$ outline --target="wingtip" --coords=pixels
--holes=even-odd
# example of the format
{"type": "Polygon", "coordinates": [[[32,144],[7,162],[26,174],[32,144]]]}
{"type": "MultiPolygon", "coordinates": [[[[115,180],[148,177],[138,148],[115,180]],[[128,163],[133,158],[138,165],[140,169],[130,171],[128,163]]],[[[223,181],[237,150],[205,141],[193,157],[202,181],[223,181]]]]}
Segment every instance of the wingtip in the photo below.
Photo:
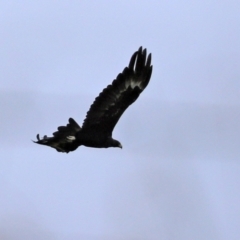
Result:
{"type": "Polygon", "coordinates": [[[38,133],[36,136],[36,137],[38,141],[40,141],[40,137],[38,133]]]}
{"type": "Polygon", "coordinates": [[[40,139],[39,134],[36,135],[37,141],[31,140],[31,141],[35,143],[39,143],[40,139]]]}
{"type": "Polygon", "coordinates": [[[151,65],[152,54],[150,53],[147,58],[147,61],[146,66],[150,67],[151,65]]]}
{"type": "Polygon", "coordinates": [[[146,47],[144,50],[143,48],[142,54],[144,55],[148,54],[147,53],[146,47]]]}
{"type": "Polygon", "coordinates": [[[147,55],[147,48],[142,48],[144,47],[140,46],[137,52],[143,54],[145,51],[146,53],[147,55]]]}
{"type": "Polygon", "coordinates": [[[135,62],[138,52],[135,52],[132,56],[130,60],[128,68],[131,69],[135,68],[134,67],[135,62]]]}

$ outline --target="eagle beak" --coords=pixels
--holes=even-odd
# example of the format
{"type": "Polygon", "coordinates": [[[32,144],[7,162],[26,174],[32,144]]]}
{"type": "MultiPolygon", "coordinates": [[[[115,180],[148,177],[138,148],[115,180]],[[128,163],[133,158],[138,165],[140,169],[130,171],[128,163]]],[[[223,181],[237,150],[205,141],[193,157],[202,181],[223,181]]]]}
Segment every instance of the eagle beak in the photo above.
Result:
{"type": "Polygon", "coordinates": [[[118,147],[122,149],[122,146],[120,142],[118,147]]]}

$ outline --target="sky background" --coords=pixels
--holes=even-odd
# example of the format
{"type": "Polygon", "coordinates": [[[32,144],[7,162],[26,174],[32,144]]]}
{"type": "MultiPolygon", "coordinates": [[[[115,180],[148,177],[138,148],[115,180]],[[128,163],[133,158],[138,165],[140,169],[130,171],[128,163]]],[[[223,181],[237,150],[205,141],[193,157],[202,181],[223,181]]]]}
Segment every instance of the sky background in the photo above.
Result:
{"type": "Polygon", "coordinates": [[[240,4],[239,0],[153,1],[112,1],[108,0],[90,1],[9,1],[0,1],[0,133],[0,240],[28,239],[65,240],[70,239],[93,240],[207,240],[240,240],[240,152],[239,148],[240,124],[240,4]],[[90,106],[97,95],[127,66],[131,56],[140,46],[146,47],[152,54],[153,73],[150,83],[140,97],[123,115],[113,133],[113,137],[122,143],[123,149],[98,149],[82,147],[68,154],[59,153],[53,149],[32,143],[37,133],[50,135],[61,125],[65,125],[71,116],[81,125],[90,106]]]}

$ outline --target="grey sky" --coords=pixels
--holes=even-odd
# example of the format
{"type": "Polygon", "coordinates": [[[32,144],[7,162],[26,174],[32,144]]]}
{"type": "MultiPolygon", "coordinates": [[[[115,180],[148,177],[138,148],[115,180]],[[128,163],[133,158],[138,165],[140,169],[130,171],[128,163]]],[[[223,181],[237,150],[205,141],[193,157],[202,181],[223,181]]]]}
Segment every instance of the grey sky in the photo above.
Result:
{"type": "Polygon", "coordinates": [[[239,149],[240,123],[240,29],[239,0],[165,1],[125,1],[117,2],[104,0],[92,3],[88,1],[0,1],[0,53],[0,109],[1,113],[0,132],[0,239],[27,239],[140,240],[219,239],[240,239],[240,193],[240,154],[239,149]],[[73,117],[80,125],[94,99],[127,65],[132,54],[141,46],[153,54],[153,74],[149,85],[137,101],[124,114],[112,135],[122,143],[124,149],[97,149],[81,147],[76,151],[69,154],[58,153],[53,149],[32,144],[37,133],[51,135],[59,125],[65,125],[69,117],[73,117]]]}

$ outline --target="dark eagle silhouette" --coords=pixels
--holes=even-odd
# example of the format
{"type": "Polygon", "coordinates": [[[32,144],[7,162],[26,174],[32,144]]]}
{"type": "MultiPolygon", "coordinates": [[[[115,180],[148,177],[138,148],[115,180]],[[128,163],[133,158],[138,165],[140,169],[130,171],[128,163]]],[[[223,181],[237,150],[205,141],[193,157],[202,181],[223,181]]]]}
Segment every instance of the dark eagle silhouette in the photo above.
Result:
{"type": "Polygon", "coordinates": [[[38,133],[37,136],[37,141],[33,141],[36,143],[48,146],[54,148],[59,152],[68,152],[76,150],[81,145],[98,148],[118,147],[123,148],[120,142],[112,138],[112,133],[115,126],[123,113],[139,96],[149,83],[152,71],[151,58],[151,54],[147,55],[146,49],[142,50],[141,46],[132,56],[129,63],[129,66],[124,69],[123,72],[119,74],[115,80],[102,91],[92,104],[81,127],[78,124],[74,119],[69,118],[69,123],[65,126],[60,126],[57,131],[53,133],[53,137],[44,136],[41,140],[38,133]]]}

